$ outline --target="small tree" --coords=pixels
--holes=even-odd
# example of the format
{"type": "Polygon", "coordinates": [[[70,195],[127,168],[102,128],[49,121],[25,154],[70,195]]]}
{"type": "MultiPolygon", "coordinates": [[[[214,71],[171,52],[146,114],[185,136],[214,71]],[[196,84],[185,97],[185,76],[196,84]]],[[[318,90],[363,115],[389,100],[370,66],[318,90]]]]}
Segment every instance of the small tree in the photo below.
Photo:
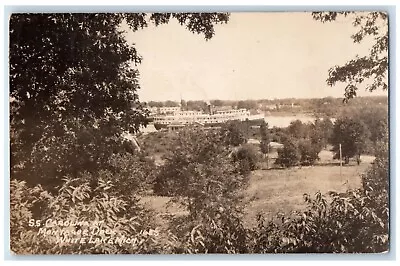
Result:
{"type": "Polygon", "coordinates": [[[270,135],[268,129],[268,125],[264,120],[260,127],[261,142],[260,143],[260,149],[264,156],[264,158],[266,154],[267,160],[267,167],[268,169],[269,161],[269,151],[270,135]]]}
{"type": "Polygon", "coordinates": [[[321,147],[318,143],[314,143],[310,140],[304,139],[298,142],[298,148],[300,152],[300,161],[301,165],[314,165],[315,163],[319,158],[318,154],[321,150],[320,147],[321,147]]]}
{"type": "MultiPolygon", "coordinates": [[[[179,132],[179,139],[174,142],[175,149],[167,156],[165,165],[161,167],[159,176],[156,180],[155,189],[157,193],[162,193],[173,196],[173,201],[180,203],[187,209],[190,215],[173,218],[170,224],[170,230],[179,240],[177,253],[246,253],[246,231],[242,224],[241,216],[243,204],[239,202],[240,195],[239,191],[245,187],[248,182],[248,177],[240,173],[240,162],[233,163],[229,156],[229,149],[221,144],[221,135],[214,131],[193,130],[189,128],[179,132]]],[[[244,147],[239,149],[240,157],[251,166],[248,160],[248,150],[244,147]]]]}
{"type": "Polygon", "coordinates": [[[324,148],[326,148],[329,141],[331,137],[333,129],[333,125],[332,121],[328,118],[323,118],[325,119],[316,119],[312,127],[311,134],[311,138],[313,142],[314,143],[320,142],[318,143],[324,148]]]}
{"type": "Polygon", "coordinates": [[[331,140],[331,144],[333,145],[333,150],[335,153],[334,158],[336,159],[340,158],[339,149],[340,144],[342,148],[342,156],[346,164],[349,163],[349,159],[352,157],[357,156],[357,161],[360,162],[360,154],[364,151],[366,143],[369,137],[369,133],[367,128],[365,124],[361,121],[357,121],[351,118],[344,118],[338,119],[335,123],[331,140]]]}
{"type": "Polygon", "coordinates": [[[297,139],[304,138],[308,136],[308,129],[306,124],[302,123],[302,121],[300,120],[296,120],[291,122],[287,129],[287,133],[293,137],[297,139]]]}
{"type": "Polygon", "coordinates": [[[356,110],[352,116],[356,121],[362,121],[367,126],[369,133],[369,141],[365,151],[373,155],[379,148],[380,143],[385,137],[388,131],[388,110],[387,105],[385,107],[381,106],[377,107],[369,107],[356,110]]]}
{"type": "Polygon", "coordinates": [[[228,157],[229,151],[221,144],[221,137],[217,132],[188,129],[180,132],[179,138],[174,144],[175,148],[171,153],[166,156],[166,161],[155,180],[154,190],[158,194],[172,196],[187,208],[192,218],[195,219],[212,204],[229,199],[233,200],[236,198],[237,190],[247,184],[247,177],[241,174],[236,165],[231,163],[231,159],[228,157]]]}
{"type": "Polygon", "coordinates": [[[244,127],[240,121],[230,121],[222,126],[221,133],[222,134],[224,143],[228,146],[238,146],[247,142],[246,134],[244,128],[244,127]]]}
{"type": "Polygon", "coordinates": [[[301,155],[297,146],[293,139],[288,138],[284,144],[283,148],[278,150],[278,158],[277,158],[275,163],[282,166],[287,167],[295,166],[299,163],[301,156],[301,155]]]}

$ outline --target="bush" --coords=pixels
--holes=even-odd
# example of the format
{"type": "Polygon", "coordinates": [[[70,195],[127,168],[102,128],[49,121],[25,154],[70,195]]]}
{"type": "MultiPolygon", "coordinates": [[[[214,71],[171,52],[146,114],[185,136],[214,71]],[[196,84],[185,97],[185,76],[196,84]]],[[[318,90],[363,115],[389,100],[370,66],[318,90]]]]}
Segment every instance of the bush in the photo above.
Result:
{"type": "Polygon", "coordinates": [[[233,152],[233,161],[238,164],[240,174],[244,175],[248,175],[252,171],[256,170],[258,167],[258,163],[259,159],[257,153],[257,151],[252,146],[248,145],[245,145],[237,149],[237,151],[233,152]]]}
{"type": "Polygon", "coordinates": [[[178,253],[201,254],[213,253],[232,254],[248,253],[247,232],[242,223],[242,215],[240,209],[230,204],[224,204],[220,202],[222,204],[216,204],[207,209],[197,220],[181,221],[185,228],[184,232],[180,237],[180,239],[184,240],[179,243],[179,249],[178,253]]]}
{"type": "Polygon", "coordinates": [[[289,136],[286,132],[285,134],[286,129],[276,127],[272,127],[274,128],[270,129],[271,139],[271,141],[275,142],[282,143],[286,142],[289,137],[289,136]]]}
{"type": "Polygon", "coordinates": [[[10,201],[11,209],[11,222],[10,226],[11,250],[18,254],[123,254],[146,253],[158,253],[162,251],[161,241],[157,239],[158,233],[151,228],[150,219],[144,219],[148,213],[140,210],[133,214],[132,207],[119,197],[111,195],[113,184],[109,181],[104,181],[103,176],[98,177],[98,186],[94,189],[84,180],[89,178],[72,179],[68,178],[64,180],[64,183],[56,195],[52,195],[38,186],[31,188],[23,181],[11,180],[11,197],[10,201]],[[90,237],[96,238],[113,239],[130,238],[132,242],[109,243],[89,242],[90,237]],[[82,223],[70,225],[53,223],[55,221],[82,223]],[[66,238],[79,240],[78,242],[66,241],[66,238]],[[81,243],[83,237],[87,243],[81,243]],[[88,230],[86,236],[83,230],[88,230]],[[98,228],[106,231],[99,232],[98,228]]]}
{"type": "MultiPolygon", "coordinates": [[[[156,168],[154,160],[148,158],[141,154],[136,155],[126,154],[116,154],[109,159],[110,171],[103,171],[103,176],[107,178],[107,181],[113,182],[116,194],[122,197],[129,202],[129,198],[133,197],[147,190],[151,189],[156,173],[156,168]]],[[[97,177],[93,178],[96,182],[97,177]]]]}
{"type": "Polygon", "coordinates": [[[346,196],[333,193],[329,201],[318,192],[314,199],[305,194],[305,199],[308,205],[306,211],[293,213],[291,217],[278,217],[274,220],[267,222],[262,217],[258,217],[259,225],[252,231],[249,243],[254,243],[250,250],[256,253],[360,253],[383,252],[388,250],[388,227],[375,209],[367,207],[363,202],[366,196],[358,191],[348,192],[346,196]]]}

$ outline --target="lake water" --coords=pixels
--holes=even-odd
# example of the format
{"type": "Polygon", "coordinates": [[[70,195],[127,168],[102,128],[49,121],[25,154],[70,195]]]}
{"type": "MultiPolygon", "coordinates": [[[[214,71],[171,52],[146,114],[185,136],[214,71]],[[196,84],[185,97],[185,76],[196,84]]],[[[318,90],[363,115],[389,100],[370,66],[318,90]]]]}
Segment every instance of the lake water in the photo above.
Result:
{"type": "Polygon", "coordinates": [[[276,127],[286,127],[290,125],[290,123],[296,120],[299,120],[304,123],[313,122],[315,121],[315,118],[310,116],[266,116],[265,119],[269,126],[269,128],[276,127]]]}

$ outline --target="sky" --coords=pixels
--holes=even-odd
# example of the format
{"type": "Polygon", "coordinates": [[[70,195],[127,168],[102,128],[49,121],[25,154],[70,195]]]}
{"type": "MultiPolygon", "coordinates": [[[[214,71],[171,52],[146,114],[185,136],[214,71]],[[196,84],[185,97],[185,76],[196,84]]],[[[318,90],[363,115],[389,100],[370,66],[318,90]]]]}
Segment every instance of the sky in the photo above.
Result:
{"type": "MultiPolygon", "coordinates": [[[[360,44],[353,43],[351,36],[356,30],[349,19],[343,19],[325,24],[312,19],[311,13],[275,12],[277,13],[232,13],[228,23],[215,26],[215,36],[207,42],[202,35],[193,34],[173,20],[168,24],[156,27],[152,26],[136,32],[127,32],[127,41],[134,44],[144,61],[139,65],[141,90],[137,93],[142,101],[189,100],[210,100],[214,99],[231,100],[293,98],[317,98],[330,96],[343,97],[345,83],[331,87],[326,84],[329,68],[336,65],[341,65],[358,55],[366,55],[372,43],[368,40],[360,44]]],[[[380,91],[373,93],[360,90],[358,95],[387,95],[387,92],[380,91]]]]}

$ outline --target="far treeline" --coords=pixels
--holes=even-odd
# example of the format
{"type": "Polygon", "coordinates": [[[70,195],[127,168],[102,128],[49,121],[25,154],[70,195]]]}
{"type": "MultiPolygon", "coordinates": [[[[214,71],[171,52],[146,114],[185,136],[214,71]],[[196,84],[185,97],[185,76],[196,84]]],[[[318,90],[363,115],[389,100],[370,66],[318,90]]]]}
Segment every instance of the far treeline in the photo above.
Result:
{"type": "MultiPolygon", "coordinates": [[[[388,109],[388,96],[366,96],[364,97],[357,97],[345,102],[343,98],[326,97],[322,98],[312,98],[300,99],[296,98],[274,99],[242,100],[237,101],[233,100],[210,100],[210,105],[217,107],[245,108],[253,112],[270,112],[271,114],[276,113],[300,113],[317,116],[324,116],[335,117],[345,111],[355,107],[372,106],[378,106],[388,109]]],[[[148,107],[176,107],[180,106],[185,110],[207,111],[207,102],[199,100],[195,101],[188,101],[182,100],[181,102],[168,100],[170,101],[151,101],[147,102],[148,107]]]]}

